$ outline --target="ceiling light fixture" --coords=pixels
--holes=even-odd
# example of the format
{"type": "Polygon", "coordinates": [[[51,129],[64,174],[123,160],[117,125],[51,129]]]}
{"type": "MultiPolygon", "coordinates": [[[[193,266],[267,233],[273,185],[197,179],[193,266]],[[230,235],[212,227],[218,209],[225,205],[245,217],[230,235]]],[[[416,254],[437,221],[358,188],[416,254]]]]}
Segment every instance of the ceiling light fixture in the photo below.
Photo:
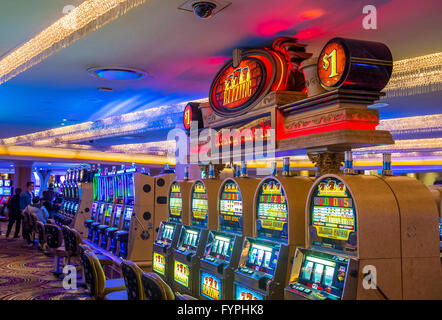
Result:
{"type": "Polygon", "coordinates": [[[95,77],[100,79],[111,80],[140,80],[150,76],[144,71],[139,69],[123,67],[94,67],[96,68],[91,68],[87,70],[89,74],[95,77]]]}
{"type": "Polygon", "coordinates": [[[90,33],[100,28],[109,22],[123,15],[133,8],[145,3],[147,0],[86,0],[81,4],[30,40],[26,42],[0,59],[0,84],[5,82],[44,60],[56,52],[66,47],[90,33]]]}

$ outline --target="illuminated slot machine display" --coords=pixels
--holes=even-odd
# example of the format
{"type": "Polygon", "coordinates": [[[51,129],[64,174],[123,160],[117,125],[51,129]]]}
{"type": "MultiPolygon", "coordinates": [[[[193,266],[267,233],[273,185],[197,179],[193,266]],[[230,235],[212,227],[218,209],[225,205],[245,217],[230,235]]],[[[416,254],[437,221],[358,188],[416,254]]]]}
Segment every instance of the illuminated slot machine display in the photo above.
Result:
{"type": "Polygon", "coordinates": [[[106,182],[108,186],[108,190],[110,190],[108,199],[104,218],[101,223],[97,228],[96,238],[95,239],[95,243],[100,246],[105,247],[107,246],[105,233],[107,228],[110,228],[113,221],[114,216],[115,212],[115,207],[117,202],[116,193],[117,195],[116,172],[116,167],[114,166],[111,172],[109,172],[106,178],[106,182]]]}
{"type": "Polygon", "coordinates": [[[0,180],[0,203],[4,203],[4,180],[0,180]]]}
{"type": "Polygon", "coordinates": [[[94,219],[90,224],[88,235],[88,240],[93,241],[94,232],[96,227],[101,224],[101,222],[105,208],[107,196],[106,195],[107,190],[106,189],[105,177],[104,174],[100,171],[96,174],[98,185],[98,206],[97,212],[94,219]]]}
{"type": "Polygon", "coordinates": [[[331,175],[320,176],[311,189],[306,206],[307,222],[307,248],[297,248],[289,282],[285,290],[285,299],[337,300],[372,299],[429,299],[440,298],[442,293],[438,235],[434,226],[437,222],[437,210],[429,190],[420,181],[406,177],[351,175],[331,175]],[[366,280],[376,276],[376,281],[366,280]],[[414,232],[418,228],[423,232],[414,232]]]}
{"type": "Polygon", "coordinates": [[[78,196],[76,206],[77,206],[76,210],[75,208],[76,214],[75,218],[72,224],[74,229],[78,231],[82,237],[86,237],[88,233],[87,227],[85,225],[86,221],[92,220],[92,208],[95,201],[94,194],[94,187],[92,181],[89,181],[88,177],[90,173],[89,174],[89,170],[84,167],[80,169],[79,180],[77,183],[78,196]]]}
{"type": "Polygon", "coordinates": [[[9,179],[5,179],[3,185],[3,196],[2,203],[8,203],[11,197],[12,191],[11,180],[9,179]]]}
{"type": "Polygon", "coordinates": [[[101,247],[102,247],[110,251],[112,243],[112,239],[114,235],[120,228],[121,218],[126,204],[125,199],[125,189],[124,164],[121,169],[116,173],[114,183],[115,181],[115,204],[112,219],[111,225],[105,229],[102,235],[101,243],[101,247]]]}
{"type": "Polygon", "coordinates": [[[106,169],[105,172],[104,179],[106,200],[104,214],[100,217],[91,226],[93,230],[93,241],[95,244],[99,244],[100,238],[100,231],[104,228],[109,225],[113,210],[114,204],[114,185],[113,181],[115,176],[114,172],[109,172],[106,169]]]}
{"type": "MultiPolygon", "coordinates": [[[[215,230],[218,228],[217,205],[217,197],[221,181],[208,178],[210,179],[196,180],[193,184],[191,190],[190,203],[191,225],[182,225],[177,247],[174,251],[173,278],[173,288],[177,291],[197,297],[199,296],[200,288],[199,274],[200,268],[200,260],[204,254],[209,229],[215,230]]],[[[208,176],[213,177],[211,169],[208,176]]]]}
{"type": "Polygon", "coordinates": [[[188,174],[187,167],[184,181],[173,181],[169,188],[168,206],[169,208],[169,220],[161,222],[158,234],[153,246],[153,265],[152,270],[162,277],[167,283],[172,284],[173,282],[173,273],[174,267],[173,252],[177,245],[182,225],[183,224],[189,224],[189,202],[190,190],[193,182],[187,180],[188,174]]]}
{"type": "Polygon", "coordinates": [[[165,170],[163,174],[153,177],[143,172],[138,172],[134,166],[126,171],[126,189],[129,201],[131,201],[132,205],[126,205],[123,226],[123,230],[115,231],[116,249],[115,254],[122,258],[136,262],[142,268],[151,269],[152,265],[153,251],[153,242],[155,241],[161,220],[162,221],[168,218],[167,205],[168,187],[173,179],[175,179],[175,174],[165,170]],[[128,210],[132,212],[132,217],[127,216],[128,210]]]}
{"type": "Polygon", "coordinates": [[[100,175],[98,172],[94,172],[96,173],[93,173],[92,181],[93,195],[93,201],[91,207],[90,219],[89,219],[84,222],[84,226],[86,230],[89,230],[87,234],[88,234],[88,239],[91,240],[92,238],[91,227],[92,223],[96,221],[98,209],[100,201],[100,191],[101,193],[100,185],[99,181],[100,175]]]}
{"type": "Polygon", "coordinates": [[[219,223],[219,229],[210,231],[208,237],[203,258],[201,259],[200,274],[200,296],[202,299],[225,300],[232,300],[234,297],[233,292],[234,272],[238,265],[241,254],[244,236],[253,237],[253,196],[260,180],[246,177],[240,178],[237,177],[224,179],[219,192],[219,203],[218,207],[219,223]]]}
{"type": "MultiPolygon", "coordinates": [[[[234,285],[233,292],[235,300],[253,300],[282,299],[284,295],[284,288],[287,282],[291,262],[289,258],[294,252],[296,247],[305,242],[305,205],[308,193],[312,183],[311,178],[297,177],[281,177],[271,176],[263,179],[257,188],[254,199],[254,210],[256,237],[246,237],[243,242],[240,260],[234,275],[234,285]]],[[[288,165],[283,171],[283,175],[288,175],[289,171],[288,165]]]]}

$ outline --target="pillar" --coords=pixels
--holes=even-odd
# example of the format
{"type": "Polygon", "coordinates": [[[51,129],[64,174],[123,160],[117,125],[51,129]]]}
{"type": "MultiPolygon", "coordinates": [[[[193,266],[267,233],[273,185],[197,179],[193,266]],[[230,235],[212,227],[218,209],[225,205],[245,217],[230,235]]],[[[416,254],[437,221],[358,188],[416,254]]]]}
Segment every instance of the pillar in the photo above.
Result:
{"type": "Polygon", "coordinates": [[[32,170],[33,162],[31,161],[14,161],[14,170],[15,168],[14,180],[13,187],[14,185],[14,190],[17,188],[21,188],[23,191],[26,190],[26,186],[27,182],[32,181],[32,170]]]}
{"type": "Polygon", "coordinates": [[[41,186],[40,187],[40,193],[39,195],[40,197],[43,191],[48,189],[48,182],[52,171],[51,170],[47,170],[41,169],[37,171],[38,176],[39,174],[41,186]]]}

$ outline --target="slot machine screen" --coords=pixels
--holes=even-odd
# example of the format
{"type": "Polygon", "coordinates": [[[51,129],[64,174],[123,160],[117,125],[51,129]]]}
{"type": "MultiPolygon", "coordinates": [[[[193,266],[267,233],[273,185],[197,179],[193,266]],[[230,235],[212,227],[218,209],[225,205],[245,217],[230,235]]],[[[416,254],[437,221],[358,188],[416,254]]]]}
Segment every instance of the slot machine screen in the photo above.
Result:
{"type": "Polygon", "coordinates": [[[98,201],[99,199],[99,178],[95,176],[93,178],[93,195],[94,201],[98,201]]]}
{"type": "Polygon", "coordinates": [[[157,236],[157,241],[163,244],[169,244],[172,242],[175,230],[175,226],[176,225],[165,222],[162,222],[160,226],[160,229],[157,236]]]}
{"type": "Polygon", "coordinates": [[[135,195],[134,184],[134,174],[130,174],[126,175],[126,194],[128,198],[133,199],[135,195]]]}
{"type": "Polygon", "coordinates": [[[278,181],[274,179],[268,179],[262,183],[260,187],[257,199],[257,237],[287,243],[288,241],[288,212],[287,201],[284,189],[278,181]]]}
{"type": "Polygon", "coordinates": [[[201,271],[200,280],[201,295],[209,299],[214,300],[220,300],[221,296],[222,283],[221,279],[213,275],[203,271],[201,271]]]}
{"type": "Polygon", "coordinates": [[[264,243],[257,241],[253,241],[253,239],[249,239],[250,241],[250,246],[247,258],[246,265],[249,268],[268,274],[273,275],[278,261],[279,249],[278,244],[264,243]]]}
{"type": "Polygon", "coordinates": [[[119,200],[120,202],[124,197],[124,179],[122,175],[116,175],[115,178],[115,198],[119,200]]]}
{"type": "Polygon", "coordinates": [[[124,230],[128,231],[130,226],[131,219],[133,214],[133,207],[126,207],[124,218],[123,230],[124,230]]]}
{"type": "Polygon", "coordinates": [[[4,185],[4,180],[0,180],[0,187],[3,187],[4,185]]]}
{"type": "Polygon", "coordinates": [[[241,235],[243,231],[243,206],[241,194],[238,185],[233,180],[229,180],[223,185],[222,189],[221,198],[219,202],[220,224],[220,230],[223,231],[236,233],[241,235]]]}
{"type": "Polygon", "coordinates": [[[11,195],[11,188],[4,188],[4,195],[9,196],[11,195]]]}
{"type": "Polygon", "coordinates": [[[103,215],[105,208],[105,204],[103,203],[101,203],[99,207],[98,216],[98,221],[99,223],[103,215]]]}
{"type": "Polygon", "coordinates": [[[210,233],[205,252],[205,256],[211,256],[218,259],[226,261],[230,261],[231,254],[232,254],[234,238],[233,236],[229,236],[225,234],[221,234],[215,231],[210,232],[210,233]]]}
{"type": "Polygon", "coordinates": [[[4,186],[7,187],[11,187],[11,180],[7,179],[8,180],[4,180],[4,186]]]}
{"type": "Polygon", "coordinates": [[[350,254],[356,254],[356,221],[354,203],[351,195],[344,182],[334,177],[327,177],[318,183],[312,194],[310,205],[310,238],[312,242],[312,246],[317,246],[346,252],[350,254]]]}
{"type": "Polygon", "coordinates": [[[184,226],[181,230],[179,247],[192,251],[196,251],[199,241],[200,231],[196,229],[192,229],[186,226],[184,226]]]}
{"type": "Polygon", "coordinates": [[[4,188],[2,187],[0,187],[0,195],[3,196],[4,194],[4,188]]]}
{"type": "Polygon", "coordinates": [[[235,287],[235,299],[238,300],[262,300],[264,299],[263,295],[262,295],[251,290],[245,287],[238,284],[236,284],[235,287]]]}
{"type": "Polygon", "coordinates": [[[191,209],[192,215],[192,225],[204,228],[207,228],[208,224],[208,197],[205,185],[201,181],[197,181],[194,185],[192,195],[191,209]]]}
{"type": "Polygon", "coordinates": [[[113,176],[108,176],[110,177],[106,177],[106,181],[107,199],[109,201],[113,201],[114,199],[114,191],[113,176]]]}
{"type": "Polygon", "coordinates": [[[182,222],[183,200],[180,186],[178,182],[173,182],[171,186],[169,198],[169,221],[178,223],[182,223],[182,222]]]}
{"type": "Polygon", "coordinates": [[[123,206],[121,205],[117,205],[115,211],[115,219],[114,217],[113,227],[117,228],[119,225],[121,215],[123,208],[123,206]]]}
{"type": "Polygon", "coordinates": [[[98,206],[98,202],[93,202],[91,210],[91,219],[94,219],[95,216],[97,211],[98,206]]]}
{"type": "Polygon", "coordinates": [[[304,256],[298,277],[297,282],[301,283],[309,287],[317,290],[326,292],[329,298],[340,299],[343,293],[346,276],[348,270],[349,260],[345,258],[331,255],[324,254],[320,256],[310,251],[311,252],[304,256]]]}
{"type": "Polygon", "coordinates": [[[78,210],[79,205],[77,202],[74,207],[74,212],[76,213],[78,210]]]}
{"type": "Polygon", "coordinates": [[[154,251],[153,258],[153,265],[152,267],[154,271],[162,275],[165,275],[165,270],[166,264],[164,256],[155,252],[154,251]]]}
{"type": "Polygon", "coordinates": [[[178,283],[182,285],[187,288],[189,287],[189,277],[190,271],[189,266],[179,261],[175,260],[174,263],[174,280],[178,283]]]}
{"type": "Polygon", "coordinates": [[[111,220],[113,206],[112,204],[108,204],[105,212],[105,217],[104,224],[107,224],[107,226],[110,222],[110,218],[111,220]]]}

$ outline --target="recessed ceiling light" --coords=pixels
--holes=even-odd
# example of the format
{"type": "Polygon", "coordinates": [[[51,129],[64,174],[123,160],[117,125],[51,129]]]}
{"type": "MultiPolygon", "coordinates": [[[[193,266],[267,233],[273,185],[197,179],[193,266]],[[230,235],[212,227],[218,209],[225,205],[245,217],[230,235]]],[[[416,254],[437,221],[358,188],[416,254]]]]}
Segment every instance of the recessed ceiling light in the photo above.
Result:
{"type": "Polygon", "coordinates": [[[91,75],[97,78],[107,80],[140,80],[150,76],[143,70],[134,68],[120,67],[94,67],[96,68],[91,68],[87,70],[91,75]]]}
{"type": "Polygon", "coordinates": [[[377,103],[370,105],[368,107],[373,108],[380,109],[378,108],[383,108],[389,106],[389,104],[387,103],[377,103]]]}

